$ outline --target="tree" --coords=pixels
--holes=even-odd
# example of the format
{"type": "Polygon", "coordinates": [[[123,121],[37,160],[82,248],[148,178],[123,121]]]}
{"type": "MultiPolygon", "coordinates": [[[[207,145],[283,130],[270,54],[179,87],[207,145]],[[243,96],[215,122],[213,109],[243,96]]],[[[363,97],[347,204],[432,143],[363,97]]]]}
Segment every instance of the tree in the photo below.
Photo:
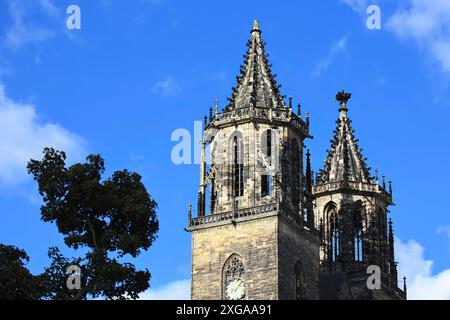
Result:
{"type": "Polygon", "coordinates": [[[38,299],[42,296],[39,278],[32,275],[25,265],[29,260],[29,258],[25,251],[14,246],[0,244],[0,300],[25,300],[38,299]]]}
{"type": "Polygon", "coordinates": [[[44,203],[41,209],[42,220],[46,222],[55,222],[67,246],[74,249],[84,248],[87,254],[77,259],[67,259],[55,248],[50,249],[49,255],[52,259],[52,264],[43,274],[48,299],[85,299],[89,296],[111,299],[136,299],[139,293],[148,289],[151,275],[148,270],[137,270],[130,262],[122,262],[125,256],[136,257],[151,246],[159,229],[159,225],[156,215],[157,203],[151,198],[141,180],[141,176],[126,170],[114,172],[110,178],[102,181],[102,176],[105,170],[104,159],[99,155],[89,155],[86,159],[86,163],[78,163],[66,168],[66,153],[45,147],[42,161],[32,160],[28,163],[28,171],[38,183],[40,194],[43,198],[44,203]],[[82,289],[74,292],[66,288],[66,268],[73,263],[81,267],[82,289]]]}

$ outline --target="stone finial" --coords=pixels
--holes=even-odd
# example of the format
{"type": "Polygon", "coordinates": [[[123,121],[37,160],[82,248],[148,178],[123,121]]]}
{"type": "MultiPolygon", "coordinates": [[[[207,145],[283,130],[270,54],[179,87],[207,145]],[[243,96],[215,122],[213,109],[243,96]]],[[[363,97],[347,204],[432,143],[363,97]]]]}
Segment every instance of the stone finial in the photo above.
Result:
{"type": "Polygon", "coordinates": [[[350,100],[352,94],[350,93],[348,93],[343,90],[341,90],[341,91],[337,93],[335,99],[342,104],[345,105],[347,104],[348,100],[350,100]]]}
{"type": "Polygon", "coordinates": [[[405,275],[403,278],[403,290],[406,295],[407,293],[407,285],[406,281],[407,279],[405,275]]]}
{"type": "Polygon", "coordinates": [[[192,218],[192,205],[190,202],[188,205],[188,222],[190,225],[192,218]]]}
{"type": "Polygon", "coordinates": [[[289,96],[289,108],[292,109],[292,103],[293,99],[292,96],[289,96]]]}
{"type": "Polygon", "coordinates": [[[209,122],[212,122],[213,120],[213,109],[211,106],[209,109],[209,122]]]}
{"type": "Polygon", "coordinates": [[[261,32],[259,25],[259,21],[254,19],[252,28],[251,33],[253,37],[259,37],[259,36],[261,32]]]}
{"type": "Polygon", "coordinates": [[[298,103],[297,108],[297,115],[301,118],[302,115],[301,110],[301,105],[302,104],[298,103]]]}
{"type": "Polygon", "coordinates": [[[219,100],[217,99],[215,99],[215,108],[214,113],[215,111],[215,115],[217,118],[219,111],[219,100]]]}
{"type": "Polygon", "coordinates": [[[347,104],[348,100],[351,98],[352,94],[350,93],[348,93],[343,90],[342,90],[336,94],[335,99],[337,101],[340,103],[340,107],[339,110],[341,114],[341,119],[347,118],[346,117],[346,115],[348,111],[347,104]]]}

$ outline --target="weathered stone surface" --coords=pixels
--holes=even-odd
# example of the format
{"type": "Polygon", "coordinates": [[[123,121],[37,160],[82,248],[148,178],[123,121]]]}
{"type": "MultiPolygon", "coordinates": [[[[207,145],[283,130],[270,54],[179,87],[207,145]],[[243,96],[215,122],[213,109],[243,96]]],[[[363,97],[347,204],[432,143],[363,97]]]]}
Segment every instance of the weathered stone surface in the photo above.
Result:
{"type": "Polygon", "coordinates": [[[319,255],[319,244],[315,236],[310,234],[308,230],[303,230],[287,221],[280,215],[275,214],[269,217],[259,218],[244,222],[237,222],[234,226],[231,222],[227,225],[192,231],[192,299],[224,299],[223,276],[224,264],[231,255],[237,254],[243,258],[245,269],[244,279],[247,288],[246,299],[256,300],[265,299],[295,299],[295,286],[294,267],[297,262],[301,261],[306,277],[305,299],[318,299],[319,255]]]}

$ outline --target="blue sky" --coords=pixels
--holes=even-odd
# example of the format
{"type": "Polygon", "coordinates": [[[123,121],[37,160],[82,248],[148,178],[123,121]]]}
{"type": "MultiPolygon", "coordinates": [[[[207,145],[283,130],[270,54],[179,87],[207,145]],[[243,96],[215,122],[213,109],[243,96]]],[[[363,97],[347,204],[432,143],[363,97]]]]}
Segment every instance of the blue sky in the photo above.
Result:
{"type": "Polygon", "coordinates": [[[171,133],[178,128],[193,130],[195,120],[201,120],[217,97],[223,107],[239,71],[253,19],[259,19],[268,52],[283,93],[302,103],[303,110],[311,113],[311,129],[315,139],[308,142],[315,170],[321,168],[338,115],[334,96],[341,88],[353,93],[349,114],[370,166],[392,179],[396,206],[391,210],[398,242],[400,270],[408,274],[417,293],[441,290],[440,298],[450,298],[450,292],[441,284],[450,284],[450,213],[447,208],[450,174],[446,167],[450,153],[450,86],[450,39],[450,2],[443,0],[372,1],[381,7],[382,30],[368,30],[366,23],[368,2],[363,0],[289,1],[248,1],[100,0],[94,1],[0,0],[0,243],[14,244],[26,250],[31,257],[30,268],[38,274],[49,263],[46,253],[49,246],[64,244],[55,226],[40,221],[40,201],[35,183],[27,176],[25,168],[27,159],[40,156],[40,150],[48,144],[68,150],[70,161],[82,161],[87,153],[100,153],[105,157],[108,174],[126,168],[140,172],[149,191],[159,204],[158,214],[161,225],[158,241],[135,262],[140,266],[149,268],[153,275],[149,297],[167,297],[167,291],[186,293],[190,269],[190,235],[183,230],[187,220],[187,203],[195,202],[198,185],[198,165],[173,165],[170,155],[175,143],[171,141],[171,133]],[[66,29],[66,8],[73,3],[81,8],[81,30],[66,29]]]}

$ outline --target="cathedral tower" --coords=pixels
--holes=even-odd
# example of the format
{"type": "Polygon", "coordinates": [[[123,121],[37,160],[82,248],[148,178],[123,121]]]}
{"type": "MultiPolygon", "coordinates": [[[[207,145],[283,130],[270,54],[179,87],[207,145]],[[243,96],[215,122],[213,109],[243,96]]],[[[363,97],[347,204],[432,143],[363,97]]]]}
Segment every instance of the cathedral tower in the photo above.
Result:
{"type": "Polygon", "coordinates": [[[313,190],[313,196],[316,206],[317,220],[322,238],[321,253],[321,298],[328,299],[406,299],[406,294],[398,288],[397,269],[394,257],[394,240],[392,222],[388,217],[389,213],[389,206],[393,205],[392,196],[392,186],[390,181],[387,188],[384,175],[380,183],[378,173],[372,178],[370,171],[351,125],[351,120],[347,117],[348,109],[347,104],[352,94],[341,91],[336,95],[336,99],[339,103],[339,110],[340,114],[325,165],[318,175],[313,190]],[[379,268],[381,283],[380,290],[369,290],[367,286],[368,266],[379,268]]]}
{"type": "Polygon", "coordinates": [[[229,103],[220,112],[217,101],[205,119],[197,210],[197,216],[193,218],[191,206],[189,210],[188,229],[192,234],[192,299],[319,299],[319,233],[315,226],[315,219],[312,204],[311,170],[304,176],[303,163],[304,140],[310,137],[308,116],[302,120],[299,106],[296,114],[292,106],[292,97],[286,104],[271,69],[259,26],[255,20],[247,45],[248,49],[229,103]]]}

